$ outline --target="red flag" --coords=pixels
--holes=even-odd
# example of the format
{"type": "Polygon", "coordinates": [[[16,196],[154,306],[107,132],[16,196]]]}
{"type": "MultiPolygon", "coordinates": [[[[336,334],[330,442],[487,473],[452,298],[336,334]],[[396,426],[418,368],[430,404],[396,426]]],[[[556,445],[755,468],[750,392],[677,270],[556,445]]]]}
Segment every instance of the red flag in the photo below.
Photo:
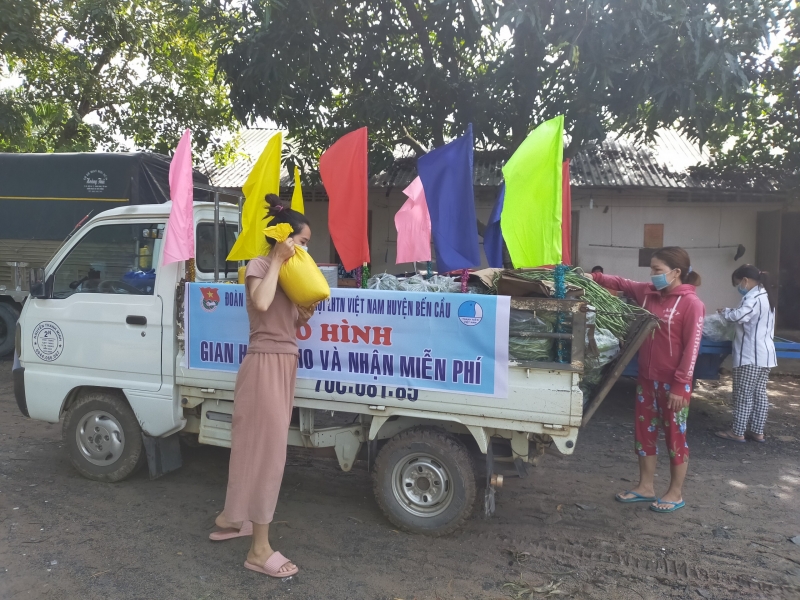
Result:
{"type": "Polygon", "coordinates": [[[342,137],[323,153],[320,159],[320,175],[329,198],[329,209],[328,222],[330,234],[344,268],[349,271],[354,269],[369,261],[367,191],[368,187],[367,138],[367,128],[363,127],[342,137]]]}
{"type": "Polygon", "coordinates": [[[571,265],[572,261],[571,252],[571,198],[570,177],[569,168],[570,160],[568,159],[563,162],[562,169],[562,263],[566,265],[571,265]]]}

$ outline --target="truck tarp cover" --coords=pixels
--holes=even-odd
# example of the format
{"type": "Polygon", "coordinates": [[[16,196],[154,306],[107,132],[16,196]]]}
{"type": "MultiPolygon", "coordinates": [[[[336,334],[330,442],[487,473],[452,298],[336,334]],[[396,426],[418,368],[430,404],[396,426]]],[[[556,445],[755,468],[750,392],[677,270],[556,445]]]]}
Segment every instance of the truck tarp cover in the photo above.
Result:
{"type": "MultiPolygon", "coordinates": [[[[169,183],[168,178],[170,159],[164,155],[145,153],[81,153],[25,154],[0,153],[0,239],[24,239],[63,240],[87,214],[95,215],[103,211],[129,204],[144,204],[163,203],[169,201],[169,183]]],[[[195,201],[212,199],[209,192],[195,189],[195,201]]],[[[208,178],[195,170],[194,183],[208,185],[208,178]]]]}

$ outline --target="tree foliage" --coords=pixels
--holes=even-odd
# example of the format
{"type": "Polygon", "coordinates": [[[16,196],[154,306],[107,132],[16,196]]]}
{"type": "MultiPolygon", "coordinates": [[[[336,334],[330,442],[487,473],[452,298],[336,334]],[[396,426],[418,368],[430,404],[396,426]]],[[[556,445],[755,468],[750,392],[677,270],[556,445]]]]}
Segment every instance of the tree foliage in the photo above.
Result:
{"type": "Polygon", "coordinates": [[[536,124],[563,112],[570,141],[568,156],[613,130],[649,137],[661,126],[675,126],[697,140],[706,141],[709,131],[722,126],[740,106],[757,66],[756,55],[781,14],[783,1],[699,0],[297,0],[246,0],[235,14],[224,10],[212,0],[206,0],[211,17],[222,32],[220,65],[231,87],[232,106],[240,120],[268,119],[288,129],[301,154],[315,156],[345,131],[367,124],[370,130],[373,158],[388,159],[399,142],[419,153],[463,132],[467,123],[473,122],[477,148],[513,151],[536,124]]]}
{"type": "Polygon", "coordinates": [[[713,169],[732,178],[770,175],[800,187],[800,5],[796,4],[787,19],[785,35],[780,45],[761,65],[761,77],[751,86],[748,100],[743,109],[724,127],[715,132],[712,144],[717,149],[717,157],[713,169]]]}
{"type": "Polygon", "coordinates": [[[0,152],[48,152],[93,151],[96,146],[96,140],[104,136],[97,126],[89,125],[76,118],[68,103],[45,101],[35,101],[21,89],[0,91],[0,152]],[[63,134],[67,129],[71,132],[68,140],[63,134]]]}
{"type": "Polygon", "coordinates": [[[215,133],[233,125],[226,85],[216,78],[215,34],[197,7],[188,2],[156,0],[0,0],[0,45],[11,72],[22,79],[21,86],[0,96],[0,151],[57,151],[117,149],[128,140],[136,147],[165,153],[174,148],[184,128],[191,127],[196,148],[202,151],[218,144],[215,133]]]}
{"type": "Polygon", "coordinates": [[[11,54],[19,55],[28,53],[38,47],[40,42],[36,32],[40,24],[42,7],[39,3],[14,0],[0,0],[0,56],[11,54]]]}

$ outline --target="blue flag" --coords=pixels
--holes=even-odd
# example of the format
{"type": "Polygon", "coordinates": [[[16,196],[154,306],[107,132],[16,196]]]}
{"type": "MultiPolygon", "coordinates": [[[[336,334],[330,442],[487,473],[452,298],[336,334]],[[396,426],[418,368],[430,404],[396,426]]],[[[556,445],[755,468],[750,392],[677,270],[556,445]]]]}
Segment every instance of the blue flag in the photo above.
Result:
{"type": "Polygon", "coordinates": [[[465,135],[419,158],[417,168],[424,190],[430,215],[438,271],[445,272],[466,269],[480,265],[480,257],[473,185],[473,144],[472,125],[469,124],[465,135]]]}
{"type": "Polygon", "coordinates": [[[504,204],[505,184],[501,184],[497,198],[484,233],[484,250],[489,266],[493,268],[503,268],[503,239],[501,229],[501,216],[504,204]]]}

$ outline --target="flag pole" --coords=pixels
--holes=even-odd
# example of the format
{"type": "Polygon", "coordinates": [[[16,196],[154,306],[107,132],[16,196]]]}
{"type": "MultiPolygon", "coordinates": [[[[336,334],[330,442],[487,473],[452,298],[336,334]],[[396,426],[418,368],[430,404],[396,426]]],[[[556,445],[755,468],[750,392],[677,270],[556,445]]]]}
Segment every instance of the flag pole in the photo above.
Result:
{"type": "Polygon", "coordinates": [[[219,192],[215,192],[214,195],[214,278],[215,284],[219,279],[219,207],[219,192]]]}
{"type": "MultiPolygon", "coordinates": [[[[238,233],[237,238],[242,235],[243,225],[242,214],[245,197],[239,196],[238,201],[238,233]]],[[[246,268],[245,261],[239,260],[237,263],[237,280],[239,284],[245,284],[245,270],[246,268]]]]}
{"type": "Polygon", "coordinates": [[[362,266],[361,273],[361,289],[367,289],[367,285],[369,277],[369,269],[367,263],[368,262],[364,262],[362,266]]]}

